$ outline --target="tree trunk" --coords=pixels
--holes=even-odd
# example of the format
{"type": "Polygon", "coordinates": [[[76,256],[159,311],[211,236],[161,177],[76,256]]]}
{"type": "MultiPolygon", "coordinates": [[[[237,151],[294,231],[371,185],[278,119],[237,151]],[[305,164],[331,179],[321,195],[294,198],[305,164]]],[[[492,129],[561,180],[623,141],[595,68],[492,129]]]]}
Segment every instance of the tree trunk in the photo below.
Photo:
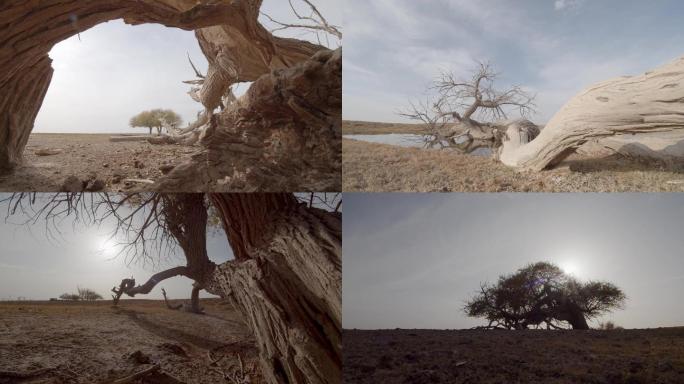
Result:
{"type": "Polygon", "coordinates": [[[558,163],[590,139],[629,134],[638,135],[644,133],[665,132],[684,128],[684,56],[653,71],[638,76],[617,78],[596,84],[571,99],[549,122],[536,139],[527,144],[520,143],[513,140],[504,141],[500,159],[504,164],[522,169],[538,171],[558,163]]]}
{"type": "Polygon", "coordinates": [[[28,67],[25,71],[8,80],[4,83],[0,82],[0,174],[8,171],[20,164],[22,160],[22,154],[34,125],[35,120],[50,83],[53,72],[50,59],[46,55],[39,59],[28,67]]]}
{"type": "Polygon", "coordinates": [[[229,299],[235,307],[241,311],[255,335],[260,351],[262,373],[269,383],[339,383],[341,376],[341,215],[307,207],[298,203],[291,194],[213,194],[211,198],[222,219],[236,259],[217,266],[204,286],[207,291],[229,299]]]}
{"type": "Polygon", "coordinates": [[[191,160],[178,166],[156,185],[158,191],[189,191],[206,190],[207,185],[212,186],[212,191],[274,191],[339,191],[341,187],[341,127],[342,49],[334,51],[321,51],[310,60],[290,68],[272,72],[259,78],[239,101],[219,114],[213,115],[200,139],[203,150],[193,156],[191,160]]]}

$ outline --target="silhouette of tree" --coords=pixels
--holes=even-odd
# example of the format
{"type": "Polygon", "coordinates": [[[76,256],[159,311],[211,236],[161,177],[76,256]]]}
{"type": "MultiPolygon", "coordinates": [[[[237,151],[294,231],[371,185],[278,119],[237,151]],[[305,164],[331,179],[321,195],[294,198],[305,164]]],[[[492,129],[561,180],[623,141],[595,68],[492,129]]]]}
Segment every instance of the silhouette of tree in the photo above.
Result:
{"type": "Polygon", "coordinates": [[[594,281],[582,282],[566,274],[556,265],[546,262],[538,262],[527,266],[510,275],[501,276],[496,284],[482,284],[479,293],[466,303],[464,310],[468,316],[484,318],[490,322],[484,328],[522,329],[546,327],[548,329],[569,328],[576,329],[589,329],[587,320],[599,316],[616,308],[621,308],[626,298],[625,294],[617,287],[611,283],[594,281]]]}

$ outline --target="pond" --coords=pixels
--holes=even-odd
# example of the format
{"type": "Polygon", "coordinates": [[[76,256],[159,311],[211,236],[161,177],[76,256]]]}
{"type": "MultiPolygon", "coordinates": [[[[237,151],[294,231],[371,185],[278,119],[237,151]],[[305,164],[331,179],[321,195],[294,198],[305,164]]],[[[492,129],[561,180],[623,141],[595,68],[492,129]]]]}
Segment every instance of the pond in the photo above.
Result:
{"type": "MultiPolygon", "coordinates": [[[[369,134],[353,134],[349,135],[343,135],[343,138],[351,139],[375,143],[394,145],[404,147],[423,148],[424,143],[421,135],[411,134],[379,134],[375,135],[369,134]]],[[[480,156],[490,156],[493,151],[489,148],[479,148],[469,154],[471,155],[480,156]]]]}

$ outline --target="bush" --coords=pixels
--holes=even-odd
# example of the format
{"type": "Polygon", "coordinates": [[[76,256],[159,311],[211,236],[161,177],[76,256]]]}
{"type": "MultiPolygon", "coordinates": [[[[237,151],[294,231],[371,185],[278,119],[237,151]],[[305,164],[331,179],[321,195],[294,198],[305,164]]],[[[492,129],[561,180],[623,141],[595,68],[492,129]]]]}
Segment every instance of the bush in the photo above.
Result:
{"type": "Polygon", "coordinates": [[[91,301],[100,300],[104,298],[94,291],[86,288],[77,287],[77,293],[66,293],[62,294],[59,298],[63,300],[72,301],[91,301]]]}
{"type": "Polygon", "coordinates": [[[61,295],[58,297],[62,300],[73,301],[78,301],[80,300],[80,296],[77,294],[73,294],[65,293],[61,295]]]}

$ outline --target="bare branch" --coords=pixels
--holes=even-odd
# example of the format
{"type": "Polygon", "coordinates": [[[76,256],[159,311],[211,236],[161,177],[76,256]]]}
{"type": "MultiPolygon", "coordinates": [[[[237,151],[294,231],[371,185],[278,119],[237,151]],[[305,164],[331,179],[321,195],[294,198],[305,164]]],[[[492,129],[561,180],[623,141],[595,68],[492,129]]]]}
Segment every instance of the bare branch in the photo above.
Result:
{"type": "Polygon", "coordinates": [[[292,0],[288,0],[291,9],[293,13],[302,23],[287,23],[276,20],[269,15],[263,12],[259,12],[271,22],[279,26],[271,30],[271,32],[294,28],[297,29],[305,29],[324,32],[332,35],[341,40],[342,38],[342,33],[339,26],[331,25],[312,2],[308,0],[301,0],[308,6],[311,11],[311,16],[303,16],[296,8],[292,2],[292,0]]]}

